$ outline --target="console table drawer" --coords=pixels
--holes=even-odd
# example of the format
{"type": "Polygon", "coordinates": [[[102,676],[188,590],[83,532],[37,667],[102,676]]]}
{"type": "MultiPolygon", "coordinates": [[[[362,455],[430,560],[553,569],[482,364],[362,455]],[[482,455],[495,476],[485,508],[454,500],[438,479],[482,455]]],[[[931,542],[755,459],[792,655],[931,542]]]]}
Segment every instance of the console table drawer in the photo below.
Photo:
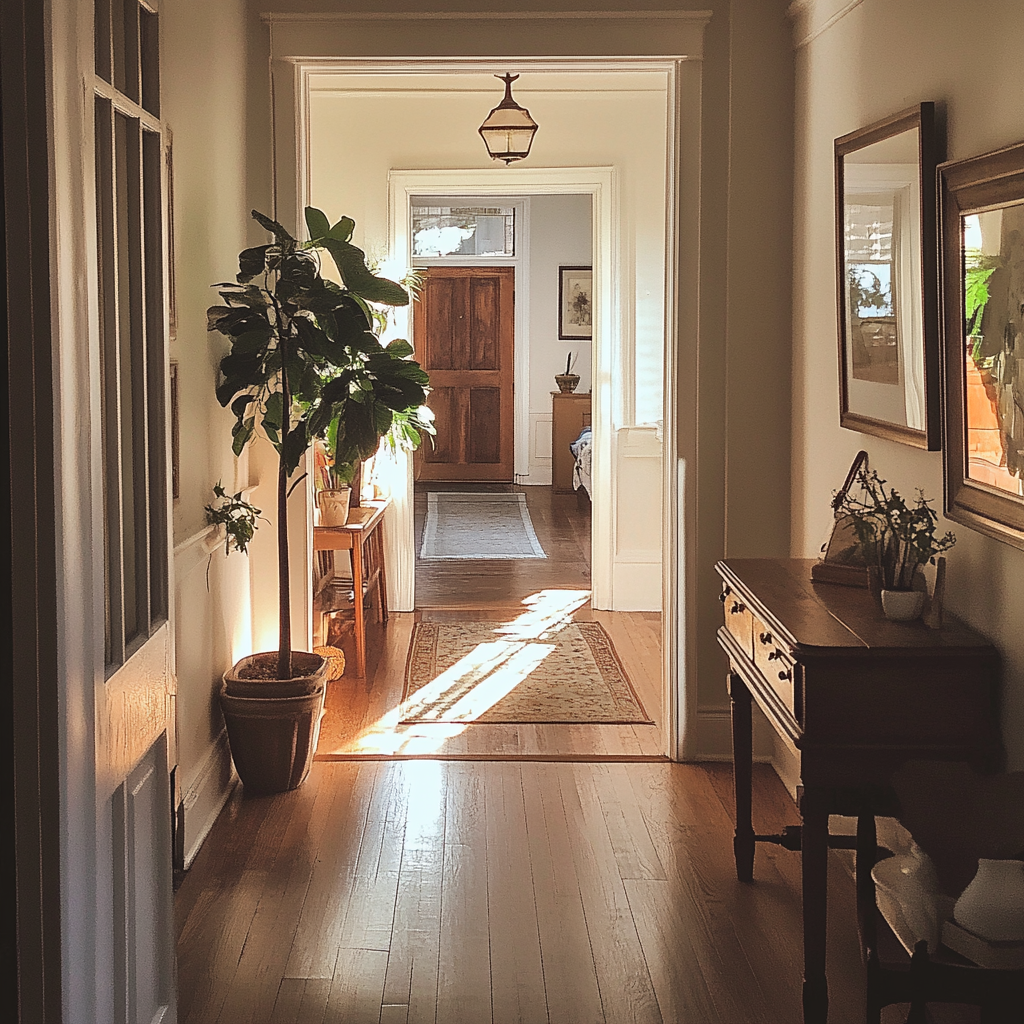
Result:
{"type": "Polygon", "coordinates": [[[791,653],[756,616],[752,617],[754,662],[761,675],[782,701],[787,710],[796,720],[794,677],[796,669],[796,662],[791,653]]]}
{"type": "Polygon", "coordinates": [[[741,646],[745,654],[752,657],[753,651],[753,618],[752,614],[742,598],[727,585],[722,588],[720,599],[723,604],[725,626],[741,646]]]}

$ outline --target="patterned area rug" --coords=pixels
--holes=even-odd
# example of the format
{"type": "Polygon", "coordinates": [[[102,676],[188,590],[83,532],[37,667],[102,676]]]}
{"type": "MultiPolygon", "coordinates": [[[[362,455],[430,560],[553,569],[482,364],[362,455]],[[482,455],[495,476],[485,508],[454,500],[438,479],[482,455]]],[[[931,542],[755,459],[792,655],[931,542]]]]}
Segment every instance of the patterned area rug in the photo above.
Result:
{"type": "Polygon", "coordinates": [[[524,639],[502,628],[502,623],[476,621],[453,623],[416,622],[408,659],[401,714],[402,723],[652,724],[622,668],[609,637],[599,623],[569,622],[536,639],[524,639]]]}
{"type": "Polygon", "coordinates": [[[525,494],[520,493],[429,492],[420,558],[430,560],[495,559],[522,559],[547,558],[538,540],[528,511],[525,494]]]}

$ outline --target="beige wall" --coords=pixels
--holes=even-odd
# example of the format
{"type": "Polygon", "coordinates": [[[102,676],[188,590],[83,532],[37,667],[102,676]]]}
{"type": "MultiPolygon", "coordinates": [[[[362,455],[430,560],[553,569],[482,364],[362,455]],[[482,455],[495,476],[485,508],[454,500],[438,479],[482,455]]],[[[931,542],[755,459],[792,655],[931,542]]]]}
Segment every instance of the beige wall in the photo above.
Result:
{"type": "MultiPolygon", "coordinates": [[[[793,393],[792,546],[794,555],[814,556],[828,525],[830,492],[840,485],[852,457],[861,446],[868,451],[874,468],[905,494],[920,486],[942,508],[942,457],[839,428],[834,269],[832,147],[835,138],[920,101],[933,100],[946,124],[948,158],[956,160],[1018,142],[1023,138],[1021,56],[1024,50],[1024,18],[1017,3],[980,0],[968,7],[953,0],[866,0],[797,51],[793,393]]],[[[948,559],[948,603],[952,610],[991,637],[1004,655],[1003,731],[1011,768],[1024,769],[1024,632],[1020,624],[1024,600],[1024,553],[965,528],[943,523],[955,530],[958,540],[948,559]]],[[[822,20],[829,12],[834,0],[818,0],[822,20]]]]}
{"type": "MultiPolygon", "coordinates": [[[[173,134],[174,188],[174,255],[178,331],[169,349],[179,377],[180,497],[173,502],[175,654],[179,795],[184,806],[183,852],[190,855],[219,810],[232,773],[222,735],[223,723],[216,696],[223,670],[251,650],[253,627],[250,605],[250,561],[237,553],[225,558],[223,542],[206,526],[204,506],[213,500],[212,486],[220,480],[233,492],[249,485],[249,456],[236,461],[231,452],[231,413],[219,407],[214,394],[218,363],[227,348],[221,335],[207,333],[205,309],[217,299],[212,282],[231,280],[237,268],[237,255],[250,236],[247,147],[244,131],[247,115],[246,73],[249,57],[244,0],[224,0],[214,5],[198,0],[177,0],[161,7],[163,58],[163,112],[173,134]]],[[[257,538],[265,547],[270,530],[266,527],[257,538]]]]}

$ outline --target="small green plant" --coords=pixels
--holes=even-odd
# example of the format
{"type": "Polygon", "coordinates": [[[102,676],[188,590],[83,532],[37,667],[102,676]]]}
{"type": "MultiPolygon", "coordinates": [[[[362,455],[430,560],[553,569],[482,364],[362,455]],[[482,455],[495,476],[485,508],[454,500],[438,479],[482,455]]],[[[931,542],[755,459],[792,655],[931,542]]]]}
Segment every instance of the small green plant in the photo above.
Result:
{"type": "Polygon", "coordinates": [[[983,254],[979,250],[969,249],[964,253],[964,296],[965,336],[974,339],[971,356],[980,365],[983,361],[981,332],[984,313],[990,298],[989,280],[1003,262],[999,256],[991,256],[983,254]]]}
{"type": "Polygon", "coordinates": [[[261,510],[243,499],[241,491],[233,495],[229,495],[219,481],[213,488],[217,502],[205,506],[207,522],[211,525],[218,526],[223,525],[225,529],[225,555],[230,554],[232,543],[237,551],[247,554],[247,547],[257,528],[257,520],[262,518],[261,510]]]}
{"type": "Polygon", "coordinates": [[[911,590],[917,567],[934,562],[935,556],[951,548],[956,540],[951,531],[936,537],[938,517],[921,490],[912,506],[894,489],[886,489],[886,482],[875,472],[861,469],[857,477],[862,489],[860,495],[849,491],[837,505],[836,511],[852,518],[855,533],[868,564],[878,566],[882,590],[911,590]]]}

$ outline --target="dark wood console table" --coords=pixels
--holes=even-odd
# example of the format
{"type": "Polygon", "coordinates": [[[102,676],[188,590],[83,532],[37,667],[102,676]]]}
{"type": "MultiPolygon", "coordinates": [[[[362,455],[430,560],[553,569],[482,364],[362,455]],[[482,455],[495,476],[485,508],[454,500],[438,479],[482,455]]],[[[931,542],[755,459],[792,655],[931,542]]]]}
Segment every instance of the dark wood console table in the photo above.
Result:
{"type": "Polygon", "coordinates": [[[803,1007],[805,1024],[824,1024],[828,1003],[825,963],[827,851],[830,845],[856,848],[858,893],[870,886],[876,848],[874,813],[893,813],[888,801],[890,776],[905,761],[916,758],[968,761],[983,770],[997,769],[1001,757],[996,712],[998,653],[986,639],[951,617],[938,631],[921,624],[886,621],[868,590],[810,582],[811,559],[729,559],[718,563],[724,619],[717,638],[729,658],[736,801],[735,859],[739,879],[752,881],[756,841],[771,841],[801,852],[804,943],[803,1007]],[[789,827],[779,836],[755,836],[751,820],[751,710],[754,700],[799,760],[801,783],[799,807],[803,824],[789,827]],[[829,837],[828,817],[831,812],[858,816],[858,838],[829,837]]]}

